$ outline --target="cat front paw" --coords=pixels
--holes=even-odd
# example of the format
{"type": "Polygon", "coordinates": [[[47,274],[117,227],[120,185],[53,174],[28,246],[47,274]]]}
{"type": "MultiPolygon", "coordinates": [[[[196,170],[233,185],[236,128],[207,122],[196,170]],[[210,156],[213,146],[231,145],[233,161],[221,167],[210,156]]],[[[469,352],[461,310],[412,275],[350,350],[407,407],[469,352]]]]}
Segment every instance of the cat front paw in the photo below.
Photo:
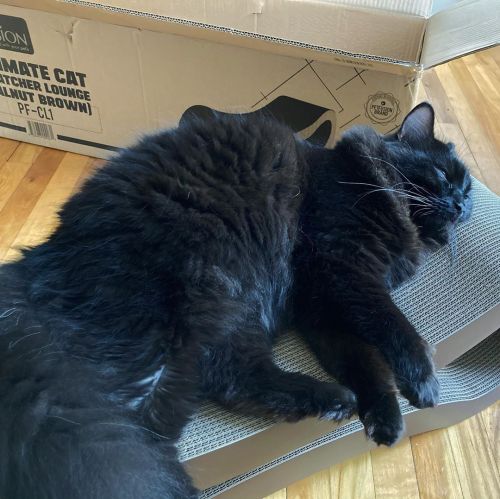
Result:
{"type": "Polygon", "coordinates": [[[325,389],[315,395],[318,404],[321,408],[319,412],[320,419],[332,421],[339,421],[351,418],[357,410],[357,399],[353,392],[349,389],[335,383],[327,383],[325,389]]]}
{"type": "Polygon", "coordinates": [[[405,383],[401,390],[402,395],[415,407],[420,408],[426,408],[438,406],[439,401],[440,387],[439,382],[435,374],[431,373],[422,379],[413,380],[410,382],[405,383]]]}
{"type": "Polygon", "coordinates": [[[435,407],[439,402],[440,385],[435,373],[434,364],[432,358],[432,348],[426,341],[422,340],[411,352],[406,359],[401,359],[402,372],[397,373],[397,383],[401,393],[414,407],[421,408],[435,407]]]}
{"type": "Polygon", "coordinates": [[[366,410],[360,417],[365,429],[366,436],[378,445],[392,446],[400,439],[404,432],[405,428],[404,421],[400,411],[398,402],[394,394],[385,394],[366,410]]]}

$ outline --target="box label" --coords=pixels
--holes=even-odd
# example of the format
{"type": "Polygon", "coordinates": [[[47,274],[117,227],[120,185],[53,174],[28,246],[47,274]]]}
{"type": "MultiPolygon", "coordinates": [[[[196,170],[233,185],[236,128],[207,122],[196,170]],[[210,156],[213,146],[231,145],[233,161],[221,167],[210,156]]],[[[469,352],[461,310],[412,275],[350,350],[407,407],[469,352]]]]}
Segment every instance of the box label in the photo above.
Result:
{"type": "MultiPolygon", "coordinates": [[[[86,73],[60,67],[56,67],[19,60],[0,57],[0,112],[24,117],[31,121],[46,122],[81,129],[100,132],[102,128],[97,111],[93,106],[91,93],[87,86],[87,77],[86,73]]],[[[34,125],[30,128],[35,136],[43,136],[44,127],[34,125]]],[[[47,132],[44,138],[51,138],[47,132]]]]}
{"type": "Polygon", "coordinates": [[[33,54],[34,50],[26,21],[22,18],[4,15],[0,15],[0,49],[1,49],[29,54],[33,54]]]}

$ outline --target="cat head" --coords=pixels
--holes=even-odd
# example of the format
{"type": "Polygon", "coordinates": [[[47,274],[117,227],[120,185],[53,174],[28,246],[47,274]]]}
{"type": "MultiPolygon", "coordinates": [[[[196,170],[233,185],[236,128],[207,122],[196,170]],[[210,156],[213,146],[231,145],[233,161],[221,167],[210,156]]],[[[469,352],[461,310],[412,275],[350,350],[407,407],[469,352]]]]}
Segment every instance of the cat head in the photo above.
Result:
{"type": "Polygon", "coordinates": [[[472,210],[471,187],[471,177],[467,168],[457,155],[453,144],[443,142],[436,138],[434,132],[434,111],[431,105],[424,102],[415,107],[405,118],[399,130],[393,135],[385,139],[390,156],[391,163],[397,166],[403,176],[404,189],[411,192],[410,204],[412,216],[419,225],[431,223],[438,226],[449,226],[469,218],[472,210]]]}

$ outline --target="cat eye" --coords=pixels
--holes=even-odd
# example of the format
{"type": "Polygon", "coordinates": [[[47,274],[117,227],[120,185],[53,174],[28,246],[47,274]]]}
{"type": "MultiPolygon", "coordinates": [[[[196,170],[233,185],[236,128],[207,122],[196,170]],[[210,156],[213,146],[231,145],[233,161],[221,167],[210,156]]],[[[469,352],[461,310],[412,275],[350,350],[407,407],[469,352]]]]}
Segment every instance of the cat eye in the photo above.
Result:
{"type": "Polygon", "coordinates": [[[444,180],[450,184],[450,180],[449,179],[446,172],[443,170],[437,167],[435,167],[435,168],[438,173],[439,177],[440,177],[444,180]]]}

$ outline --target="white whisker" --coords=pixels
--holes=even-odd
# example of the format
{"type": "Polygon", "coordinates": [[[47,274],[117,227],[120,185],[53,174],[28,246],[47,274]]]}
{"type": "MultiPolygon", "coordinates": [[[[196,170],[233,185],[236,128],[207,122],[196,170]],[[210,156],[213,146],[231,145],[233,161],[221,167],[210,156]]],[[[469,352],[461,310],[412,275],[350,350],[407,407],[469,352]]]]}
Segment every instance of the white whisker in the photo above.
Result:
{"type": "Polygon", "coordinates": [[[10,309],[9,309],[5,311],[0,315],[0,319],[6,318],[14,314],[17,309],[15,307],[10,309]]]}
{"type": "Polygon", "coordinates": [[[47,415],[47,417],[52,418],[59,419],[69,423],[77,425],[81,425],[81,423],[65,418],[61,416],[55,415],[47,415]]]}
{"type": "Polygon", "coordinates": [[[9,343],[8,349],[10,350],[14,348],[18,343],[29,337],[43,333],[41,332],[43,331],[39,331],[37,332],[31,333],[20,338],[15,341],[9,343]]]}
{"type": "Polygon", "coordinates": [[[121,423],[105,422],[101,422],[97,424],[106,425],[112,425],[126,427],[136,429],[140,429],[150,433],[160,438],[169,440],[168,439],[168,437],[167,437],[147,428],[139,425],[121,423]]]}
{"type": "Polygon", "coordinates": [[[362,156],[369,159],[371,159],[373,163],[373,161],[376,160],[380,161],[390,166],[398,173],[411,185],[417,189],[419,189],[426,193],[428,195],[432,195],[429,191],[422,186],[419,186],[414,183],[408,179],[400,169],[399,169],[393,164],[381,158],[371,156],[367,155],[362,156]]]}

